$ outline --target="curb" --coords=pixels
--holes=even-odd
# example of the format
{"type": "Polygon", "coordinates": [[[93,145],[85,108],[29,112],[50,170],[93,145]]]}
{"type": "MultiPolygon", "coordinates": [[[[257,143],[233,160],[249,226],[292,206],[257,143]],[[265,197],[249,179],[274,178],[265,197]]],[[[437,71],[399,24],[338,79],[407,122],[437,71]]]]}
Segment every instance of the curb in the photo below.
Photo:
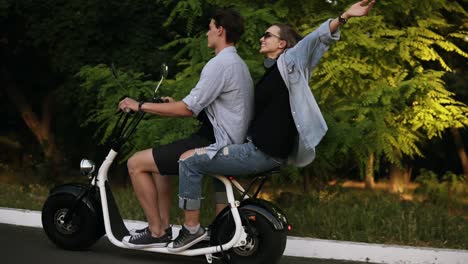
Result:
{"type": "MultiPolygon", "coordinates": [[[[296,237],[288,236],[287,245],[283,255],[306,258],[313,258],[355,261],[378,263],[401,264],[464,264],[468,263],[468,250],[460,250],[429,248],[420,248],[414,247],[363,243],[340,241],[296,237]]],[[[0,223],[23,226],[42,228],[40,211],[34,211],[0,207],[0,223]]],[[[142,228],[146,226],[146,223],[141,221],[125,220],[125,223],[128,229],[142,228]]]]}

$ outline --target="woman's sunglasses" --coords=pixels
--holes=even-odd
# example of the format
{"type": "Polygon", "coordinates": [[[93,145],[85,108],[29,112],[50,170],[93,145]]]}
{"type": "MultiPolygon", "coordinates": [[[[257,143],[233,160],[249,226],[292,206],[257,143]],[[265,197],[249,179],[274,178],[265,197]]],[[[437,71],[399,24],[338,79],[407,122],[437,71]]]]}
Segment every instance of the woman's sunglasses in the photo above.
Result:
{"type": "Polygon", "coordinates": [[[266,39],[267,39],[271,37],[275,37],[279,39],[281,39],[281,37],[272,33],[268,32],[266,32],[260,37],[266,39]]]}

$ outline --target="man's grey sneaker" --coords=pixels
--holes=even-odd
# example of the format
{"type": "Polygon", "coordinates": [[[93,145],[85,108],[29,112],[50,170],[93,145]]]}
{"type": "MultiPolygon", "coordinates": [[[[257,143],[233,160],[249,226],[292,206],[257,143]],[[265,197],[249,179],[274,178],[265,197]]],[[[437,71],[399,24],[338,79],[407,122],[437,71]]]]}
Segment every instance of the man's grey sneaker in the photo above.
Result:
{"type": "Polygon", "coordinates": [[[170,244],[171,240],[168,235],[167,228],[164,235],[160,237],[153,237],[149,228],[147,227],[143,231],[136,235],[132,236],[125,236],[122,240],[123,244],[124,244],[131,248],[135,248],[156,247],[166,247],[169,242],[170,244]]]}
{"type": "MultiPolygon", "coordinates": [[[[135,236],[141,233],[145,232],[145,230],[149,228],[148,225],[147,227],[140,229],[133,229],[129,231],[130,236],[135,236]]],[[[172,240],[172,225],[170,225],[166,230],[165,228],[165,233],[168,235],[170,240],[172,240]]]]}
{"type": "Polygon", "coordinates": [[[182,224],[182,228],[179,233],[179,234],[176,239],[174,239],[170,245],[168,247],[168,251],[173,252],[179,252],[184,250],[203,240],[207,235],[207,231],[202,227],[201,226],[195,234],[191,234],[182,224]]]}

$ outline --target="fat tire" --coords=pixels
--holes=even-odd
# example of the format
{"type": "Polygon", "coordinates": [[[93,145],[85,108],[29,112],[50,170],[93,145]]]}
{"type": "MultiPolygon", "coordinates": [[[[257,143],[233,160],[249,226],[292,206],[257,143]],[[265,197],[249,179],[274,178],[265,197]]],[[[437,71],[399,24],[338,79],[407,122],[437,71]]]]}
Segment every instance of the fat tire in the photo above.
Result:
{"type": "Polygon", "coordinates": [[[102,226],[96,213],[92,210],[83,202],[79,203],[73,215],[71,222],[75,230],[64,233],[56,224],[56,218],[57,214],[72,207],[76,201],[76,196],[69,194],[61,194],[48,197],[42,209],[42,223],[44,231],[50,240],[56,245],[61,248],[69,250],[83,250],[88,248],[94,244],[104,234],[102,226]]]}
{"type": "MultiPolygon", "coordinates": [[[[283,253],[286,246],[287,237],[286,230],[275,230],[265,217],[259,214],[257,214],[254,221],[250,219],[249,222],[250,226],[254,228],[257,234],[255,239],[257,239],[258,247],[247,256],[238,254],[236,249],[232,248],[222,254],[217,255],[223,258],[225,263],[238,264],[271,264],[278,263],[283,253]]],[[[221,224],[215,228],[214,233],[211,240],[212,244],[216,244],[220,243],[223,244],[229,241],[234,234],[235,228],[234,222],[231,214],[227,214],[221,224]]],[[[246,226],[245,220],[242,220],[244,226],[246,226]]],[[[252,236],[252,234],[248,234],[248,236],[252,236]]]]}

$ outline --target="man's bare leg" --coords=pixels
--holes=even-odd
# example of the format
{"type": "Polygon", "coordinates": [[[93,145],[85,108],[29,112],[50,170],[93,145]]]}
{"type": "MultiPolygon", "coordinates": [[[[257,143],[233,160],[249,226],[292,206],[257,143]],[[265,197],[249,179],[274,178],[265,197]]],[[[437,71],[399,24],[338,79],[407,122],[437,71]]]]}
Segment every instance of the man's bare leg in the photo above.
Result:
{"type": "Polygon", "coordinates": [[[165,227],[162,223],[159,206],[158,192],[155,181],[152,175],[154,173],[159,174],[159,171],[154,161],[152,153],[152,148],[135,153],[127,162],[128,170],[136,196],[143,210],[148,221],[148,224],[153,237],[158,237],[163,236],[165,227]]]}
{"type": "Polygon", "coordinates": [[[153,178],[156,183],[156,186],[158,195],[159,215],[160,213],[161,224],[162,228],[167,229],[170,225],[170,212],[172,199],[171,176],[162,175],[158,173],[153,173],[153,178]]]}

